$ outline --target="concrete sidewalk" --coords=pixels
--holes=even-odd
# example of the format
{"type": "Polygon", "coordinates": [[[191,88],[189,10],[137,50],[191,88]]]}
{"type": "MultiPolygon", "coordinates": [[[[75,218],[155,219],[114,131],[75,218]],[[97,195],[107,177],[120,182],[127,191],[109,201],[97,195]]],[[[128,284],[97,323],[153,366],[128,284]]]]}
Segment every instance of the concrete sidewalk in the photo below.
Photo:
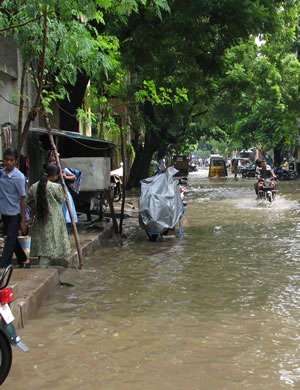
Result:
{"type": "MultiPolygon", "coordinates": [[[[66,267],[79,268],[79,260],[73,235],[70,236],[71,241],[72,253],[68,258],[52,259],[51,264],[51,268],[45,269],[39,268],[38,259],[31,258],[32,266],[30,269],[14,269],[11,280],[10,285],[14,290],[15,299],[11,306],[15,319],[15,324],[17,328],[22,328],[28,319],[33,318],[41,306],[54,292],[60,283],[60,274],[66,267]]],[[[105,241],[112,237],[113,233],[113,227],[111,219],[105,218],[106,222],[95,222],[92,230],[89,225],[91,224],[80,220],[77,226],[82,250],[83,259],[93,255],[93,253],[103,245],[105,241]]],[[[137,198],[135,197],[126,202],[125,215],[130,220],[137,220],[138,213],[137,198]]],[[[115,208],[116,214],[120,213],[120,202],[115,208]]]]}
{"type": "MultiPolygon", "coordinates": [[[[39,268],[38,264],[36,259],[32,259],[32,267],[29,269],[14,269],[9,286],[13,287],[15,299],[11,306],[15,319],[15,326],[22,329],[28,319],[33,318],[43,303],[53,294],[60,282],[59,277],[59,270],[62,267],[73,267],[78,268],[79,262],[75,244],[73,237],[71,237],[72,253],[69,258],[56,259],[51,262],[52,267],[47,269],[39,268]]],[[[111,237],[113,232],[111,221],[101,225],[101,230],[92,230],[94,231],[83,230],[79,232],[80,242],[82,248],[83,258],[90,256],[103,244],[103,241],[111,237]]]]}

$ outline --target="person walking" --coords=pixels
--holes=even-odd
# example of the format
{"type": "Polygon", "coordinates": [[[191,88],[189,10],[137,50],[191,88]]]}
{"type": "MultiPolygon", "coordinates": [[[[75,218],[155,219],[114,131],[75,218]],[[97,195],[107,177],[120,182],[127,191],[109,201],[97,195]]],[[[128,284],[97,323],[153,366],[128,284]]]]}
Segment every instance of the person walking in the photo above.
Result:
{"type": "MultiPolygon", "coordinates": [[[[67,193],[68,201],[71,208],[71,211],[73,215],[75,223],[78,223],[78,218],[76,209],[73,197],[75,195],[70,193],[70,186],[69,184],[74,182],[76,180],[76,176],[69,169],[65,167],[66,168],[62,168],[62,174],[65,182],[67,193]]],[[[71,217],[67,207],[66,201],[65,201],[62,206],[65,221],[69,230],[70,230],[71,224],[71,217]]],[[[56,159],[53,150],[49,150],[47,161],[49,165],[50,164],[57,165],[56,159]]],[[[57,180],[60,184],[60,181],[59,176],[57,180]]]]}
{"type": "Polygon", "coordinates": [[[18,160],[18,154],[16,150],[12,148],[8,148],[4,152],[3,156],[4,168],[0,170],[0,212],[3,224],[3,233],[6,237],[1,259],[0,264],[1,267],[6,267],[12,263],[12,257],[15,252],[18,263],[20,267],[29,267],[30,263],[18,240],[19,229],[24,235],[26,231],[25,202],[26,196],[26,178],[16,167],[18,160]]]}
{"type": "Polygon", "coordinates": [[[46,166],[45,171],[38,182],[33,184],[29,190],[28,197],[34,200],[35,214],[32,227],[31,236],[31,248],[30,252],[32,257],[39,257],[40,261],[40,266],[45,267],[49,267],[51,257],[65,257],[69,255],[71,250],[70,243],[64,218],[62,209],[62,205],[66,199],[61,185],[56,182],[59,176],[59,166],[50,164],[46,166]]]}
{"type": "Polygon", "coordinates": [[[238,172],[238,160],[237,158],[233,158],[231,162],[231,170],[233,175],[234,173],[234,178],[237,178],[238,172]]]}

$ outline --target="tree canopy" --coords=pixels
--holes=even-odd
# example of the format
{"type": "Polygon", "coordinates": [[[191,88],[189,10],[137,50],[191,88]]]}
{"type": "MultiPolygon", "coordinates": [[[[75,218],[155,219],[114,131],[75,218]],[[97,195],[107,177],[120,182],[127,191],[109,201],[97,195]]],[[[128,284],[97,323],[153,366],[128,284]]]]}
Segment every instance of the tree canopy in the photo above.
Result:
{"type": "Polygon", "coordinates": [[[171,11],[163,14],[160,20],[149,14],[131,15],[126,26],[120,29],[115,27],[116,35],[120,36],[120,47],[123,61],[131,74],[131,83],[128,89],[128,101],[133,102],[137,91],[141,91],[145,102],[131,105],[131,116],[140,116],[140,120],[134,121],[138,126],[133,128],[134,140],[137,152],[136,161],[137,169],[133,166],[129,185],[137,185],[140,179],[147,175],[147,164],[149,164],[154,152],[164,153],[171,148],[178,150],[184,148],[186,144],[195,142],[202,135],[211,131],[217,127],[211,113],[214,101],[219,93],[220,79],[224,77],[225,55],[227,49],[260,34],[273,33],[279,27],[278,8],[285,2],[263,1],[241,1],[238,8],[233,0],[218,1],[192,0],[184,2],[177,0],[169,1],[171,11]],[[177,88],[184,92],[185,98],[176,101],[169,97],[169,105],[152,98],[154,88],[172,93],[177,88]],[[145,81],[152,84],[152,89],[145,93],[145,81]],[[143,141],[143,150],[140,146],[143,141]]]}
{"type": "Polygon", "coordinates": [[[299,67],[297,52],[299,5],[297,0],[242,0],[237,3],[233,0],[67,0],[1,0],[0,5],[0,34],[13,36],[21,51],[27,71],[40,89],[44,109],[50,111],[52,102],[59,103],[61,118],[61,127],[72,130],[75,122],[77,109],[81,107],[87,84],[91,81],[94,100],[95,113],[94,120],[102,123],[99,132],[101,136],[105,127],[114,127],[113,113],[109,104],[109,98],[118,97],[128,108],[127,124],[130,129],[136,157],[131,172],[129,185],[137,185],[148,173],[148,168],[154,153],[162,155],[169,151],[180,154],[206,134],[209,138],[222,138],[248,146],[267,148],[280,144],[291,144],[297,135],[299,67]]]}
{"type": "Polygon", "coordinates": [[[275,31],[261,35],[260,39],[253,37],[227,50],[224,56],[224,70],[223,77],[219,79],[215,89],[218,95],[215,100],[212,114],[217,125],[224,129],[235,140],[239,140],[244,147],[255,146],[264,151],[280,146],[295,144],[298,140],[298,124],[300,112],[299,98],[300,76],[300,65],[297,54],[297,34],[299,14],[299,4],[292,7],[282,8],[278,11],[277,18],[278,25],[275,31]]]}

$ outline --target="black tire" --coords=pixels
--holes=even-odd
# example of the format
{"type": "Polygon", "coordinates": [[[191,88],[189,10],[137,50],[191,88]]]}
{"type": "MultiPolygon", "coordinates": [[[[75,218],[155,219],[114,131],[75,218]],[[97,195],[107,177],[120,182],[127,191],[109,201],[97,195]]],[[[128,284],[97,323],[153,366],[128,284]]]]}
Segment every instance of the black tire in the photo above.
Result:
{"type": "Polygon", "coordinates": [[[267,194],[267,198],[270,203],[272,203],[273,198],[272,194],[267,194]]]}
{"type": "Polygon", "coordinates": [[[8,375],[10,371],[12,362],[12,349],[10,344],[6,336],[3,332],[4,331],[0,330],[0,385],[4,382],[8,375]]]}
{"type": "Polygon", "coordinates": [[[116,202],[117,202],[121,200],[121,190],[119,185],[117,185],[114,189],[114,194],[113,201],[116,202]]]}

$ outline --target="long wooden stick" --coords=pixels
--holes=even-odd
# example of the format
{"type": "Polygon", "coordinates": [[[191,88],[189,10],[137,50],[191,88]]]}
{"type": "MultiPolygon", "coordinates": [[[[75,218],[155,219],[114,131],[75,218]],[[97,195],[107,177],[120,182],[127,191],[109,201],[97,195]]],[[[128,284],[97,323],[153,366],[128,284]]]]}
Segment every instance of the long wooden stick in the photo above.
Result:
{"type": "Polygon", "coordinates": [[[60,177],[63,187],[64,192],[66,197],[66,203],[67,207],[70,217],[73,229],[73,231],[79,262],[79,269],[82,269],[83,265],[83,260],[82,251],[80,243],[80,241],[75,220],[68,197],[67,190],[63,176],[59,157],[56,145],[53,136],[49,118],[47,113],[45,111],[44,114],[43,114],[47,130],[48,130],[48,134],[49,140],[53,150],[55,156],[56,162],[60,169],[60,177]]]}

